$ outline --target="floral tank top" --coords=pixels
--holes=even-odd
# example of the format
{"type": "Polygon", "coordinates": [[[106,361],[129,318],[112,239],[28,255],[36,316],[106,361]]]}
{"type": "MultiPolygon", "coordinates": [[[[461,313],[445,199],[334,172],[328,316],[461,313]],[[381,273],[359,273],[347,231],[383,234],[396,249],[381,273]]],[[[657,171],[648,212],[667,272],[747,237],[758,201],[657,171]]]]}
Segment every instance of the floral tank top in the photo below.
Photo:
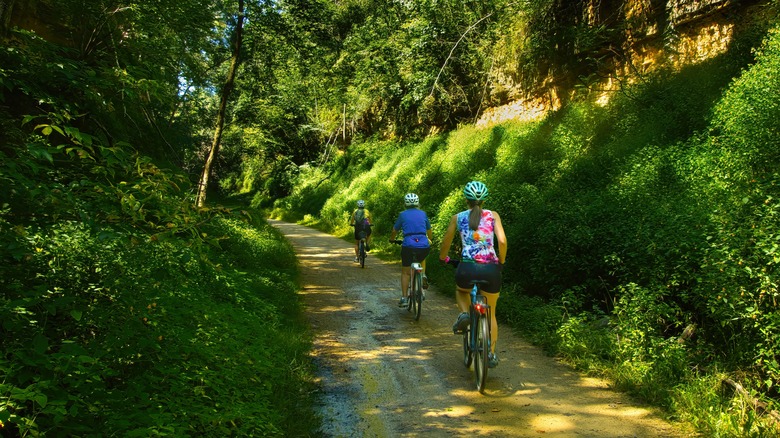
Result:
{"type": "Polygon", "coordinates": [[[482,215],[477,231],[471,230],[469,226],[469,221],[470,209],[457,214],[457,227],[461,235],[463,247],[461,257],[462,261],[472,261],[478,263],[499,263],[494,247],[494,217],[492,211],[488,210],[482,210],[482,215]]]}

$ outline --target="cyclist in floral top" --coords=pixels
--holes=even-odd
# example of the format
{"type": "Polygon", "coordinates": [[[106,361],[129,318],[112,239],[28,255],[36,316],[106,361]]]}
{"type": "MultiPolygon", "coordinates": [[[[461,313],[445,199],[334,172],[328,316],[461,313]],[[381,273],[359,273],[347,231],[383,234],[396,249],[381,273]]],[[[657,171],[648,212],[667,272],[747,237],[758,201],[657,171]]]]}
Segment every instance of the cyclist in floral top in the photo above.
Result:
{"type": "Polygon", "coordinates": [[[480,181],[471,181],[464,188],[464,193],[469,209],[461,212],[453,216],[443,239],[439,258],[443,263],[447,258],[450,247],[456,232],[460,234],[462,246],[461,260],[456,271],[456,300],[461,313],[453,326],[453,333],[461,333],[466,329],[469,323],[468,309],[471,301],[470,294],[472,280],[486,280],[488,283],[481,286],[481,290],[491,308],[491,351],[489,355],[489,367],[495,367],[498,363],[495,348],[498,337],[498,328],[496,318],[496,307],[502,280],[501,272],[505,261],[507,246],[506,238],[499,214],[494,211],[482,209],[482,204],[488,196],[488,188],[480,181]]]}

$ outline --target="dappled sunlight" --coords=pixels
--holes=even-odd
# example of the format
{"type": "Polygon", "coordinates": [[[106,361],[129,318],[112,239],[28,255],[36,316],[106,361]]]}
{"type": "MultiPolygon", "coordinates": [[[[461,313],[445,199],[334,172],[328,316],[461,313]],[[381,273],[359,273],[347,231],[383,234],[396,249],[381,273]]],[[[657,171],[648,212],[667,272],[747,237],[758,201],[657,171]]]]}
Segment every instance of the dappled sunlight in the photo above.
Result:
{"type": "Polygon", "coordinates": [[[304,285],[299,293],[303,295],[319,294],[338,295],[343,294],[343,291],[329,287],[324,286],[310,285],[304,285]]]}
{"type": "Polygon", "coordinates": [[[300,254],[298,258],[321,258],[325,259],[330,258],[334,256],[334,252],[328,248],[318,247],[308,247],[306,252],[304,254],[300,254]]]}
{"type": "Polygon", "coordinates": [[[474,414],[474,407],[465,405],[456,405],[443,409],[430,410],[422,415],[428,417],[465,417],[474,414]]]}
{"type": "Polygon", "coordinates": [[[355,309],[355,307],[351,305],[345,305],[341,306],[327,306],[319,308],[315,313],[334,312],[338,312],[351,311],[355,309]]]}
{"type": "MultiPolygon", "coordinates": [[[[431,360],[430,355],[416,348],[422,340],[417,340],[413,341],[409,340],[400,342],[392,345],[376,345],[371,348],[357,349],[347,349],[334,352],[334,357],[340,361],[351,361],[360,360],[365,362],[378,364],[387,361],[424,361],[431,360]]],[[[347,341],[336,343],[342,345],[350,345],[354,344],[355,340],[347,340],[347,341]]]]}
{"type": "Polygon", "coordinates": [[[334,436],[346,436],[353,432],[359,436],[535,436],[539,434],[550,436],[650,436],[642,423],[652,414],[644,409],[623,409],[623,403],[597,379],[582,379],[576,372],[554,362],[536,349],[518,345],[510,332],[499,337],[500,367],[489,372],[484,395],[476,391],[473,366],[465,368],[462,356],[462,336],[452,336],[450,325],[457,312],[453,299],[430,295],[419,322],[407,309],[397,307],[399,278],[396,267],[355,268],[348,260],[351,248],[334,239],[334,252],[321,240],[310,237],[301,239],[315,246],[302,248],[300,262],[305,268],[301,290],[314,333],[312,355],[322,374],[323,397],[327,404],[322,409],[331,429],[345,431],[334,436]]]}
{"type": "Polygon", "coordinates": [[[556,414],[542,414],[531,420],[531,428],[536,430],[543,431],[546,433],[551,433],[569,431],[575,430],[575,423],[568,417],[556,414]]]}
{"type": "Polygon", "coordinates": [[[542,391],[542,389],[538,387],[528,387],[526,388],[514,391],[514,395],[528,396],[532,396],[540,394],[542,391]]]}
{"type": "Polygon", "coordinates": [[[509,121],[522,121],[529,122],[541,120],[551,108],[551,104],[547,100],[538,98],[530,99],[519,99],[502,106],[487,108],[482,114],[476,124],[477,128],[487,128],[509,121]]]}
{"type": "Polygon", "coordinates": [[[733,39],[735,27],[733,23],[721,23],[715,22],[705,26],[700,27],[695,34],[680,40],[678,50],[675,54],[678,59],[675,60],[681,67],[690,64],[694,64],[708,60],[724,53],[727,51],[733,39]]]}

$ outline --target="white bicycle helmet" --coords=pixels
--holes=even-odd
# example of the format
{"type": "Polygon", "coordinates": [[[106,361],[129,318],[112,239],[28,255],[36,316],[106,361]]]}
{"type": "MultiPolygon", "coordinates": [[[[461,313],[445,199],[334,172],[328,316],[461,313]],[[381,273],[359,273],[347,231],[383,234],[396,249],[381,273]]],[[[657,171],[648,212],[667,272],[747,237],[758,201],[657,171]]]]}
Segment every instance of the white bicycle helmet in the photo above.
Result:
{"type": "Polygon", "coordinates": [[[412,193],[409,193],[405,195],[404,200],[405,206],[409,207],[414,206],[419,206],[419,198],[416,194],[412,193]]]}
{"type": "Polygon", "coordinates": [[[357,203],[357,207],[360,208],[364,208],[365,206],[365,201],[363,200],[358,200],[357,203]]]}
{"type": "Polygon", "coordinates": [[[485,200],[488,196],[488,190],[484,183],[477,181],[472,181],[467,183],[463,191],[466,199],[476,201],[481,201],[485,200]]]}

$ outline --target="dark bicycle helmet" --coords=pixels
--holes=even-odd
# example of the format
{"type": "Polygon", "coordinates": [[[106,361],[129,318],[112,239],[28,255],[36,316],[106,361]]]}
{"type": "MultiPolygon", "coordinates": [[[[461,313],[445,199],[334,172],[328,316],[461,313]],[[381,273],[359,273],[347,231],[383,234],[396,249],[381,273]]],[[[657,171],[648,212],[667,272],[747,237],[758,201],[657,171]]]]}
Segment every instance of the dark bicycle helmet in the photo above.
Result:
{"type": "Polygon", "coordinates": [[[484,183],[477,181],[472,181],[467,183],[463,191],[465,196],[467,200],[481,201],[485,200],[488,196],[488,190],[484,183]]]}
{"type": "Polygon", "coordinates": [[[412,193],[407,193],[404,198],[405,206],[409,207],[414,206],[418,206],[419,204],[419,198],[416,194],[412,193]]]}

